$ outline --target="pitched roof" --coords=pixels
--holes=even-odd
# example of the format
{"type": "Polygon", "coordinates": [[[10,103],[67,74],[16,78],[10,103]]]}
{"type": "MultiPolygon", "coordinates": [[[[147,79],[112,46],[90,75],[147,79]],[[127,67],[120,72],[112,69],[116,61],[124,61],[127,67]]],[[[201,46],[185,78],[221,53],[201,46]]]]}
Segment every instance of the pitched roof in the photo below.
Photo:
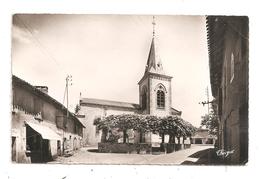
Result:
{"type": "Polygon", "coordinates": [[[225,32],[227,27],[226,26],[224,21],[226,17],[222,16],[207,16],[206,21],[207,31],[208,47],[209,59],[210,79],[211,87],[212,91],[212,95],[215,97],[217,96],[218,90],[217,90],[220,85],[221,81],[221,72],[222,70],[224,50],[223,51],[225,32]]]}
{"type": "Polygon", "coordinates": [[[182,114],[182,111],[180,111],[172,107],[171,108],[171,112],[175,114],[180,115],[182,114]]]}
{"type": "MultiPolygon", "coordinates": [[[[245,40],[248,41],[248,17],[246,16],[207,16],[206,21],[207,32],[208,46],[209,62],[210,76],[210,80],[212,91],[212,95],[217,98],[218,92],[218,88],[220,87],[221,83],[222,73],[224,60],[226,59],[225,54],[225,49],[227,44],[225,44],[228,37],[229,38],[233,36],[225,35],[231,31],[238,33],[240,38],[245,40]],[[242,26],[244,30],[240,30],[242,26]],[[235,31],[233,30],[236,29],[235,31]]],[[[247,44],[248,42],[244,43],[247,44]]]]}
{"type": "Polygon", "coordinates": [[[146,80],[147,76],[158,76],[165,79],[170,80],[171,80],[172,76],[170,76],[166,75],[163,69],[163,66],[161,60],[159,56],[158,50],[155,37],[153,37],[152,40],[148,57],[147,64],[146,62],[145,72],[143,76],[139,82],[137,83],[140,84],[145,78],[146,80]]]}
{"type": "Polygon", "coordinates": [[[147,62],[145,70],[145,73],[150,72],[152,73],[165,74],[164,70],[163,69],[162,63],[158,53],[158,50],[156,44],[155,39],[153,36],[152,40],[149,53],[147,62]]]}
{"type": "Polygon", "coordinates": [[[195,134],[195,135],[191,137],[193,138],[215,138],[215,136],[208,133],[210,132],[206,129],[198,129],[195,134]]]}
{"type": "MultiPolygon", "coordinates": [[[[66,112],[67,110],[67,108],[56,100],[50,96],[46,93],[43,92],[36,87],[25,81],[14,75],[12,77],[12,83],[19,84],[19,86],[21,86],[28,89],[32,91],[32,93],[34,93],[38,95],[42,98],[51,103],[61,110],[66,112]]],[[[85,128],[85,126],[83,124],[73,113],[69,112],[69,116],[73,118],[73,119],[77,121],[85,128]]]]}
{"type": "Polygon", "coordinates": [[[134,110],[138,110],[140,108],[139,104],[130,103],[117,101],[106,100],[102,99],[88,98],[82,98],[80,101],[80,105],[97,105],[101,106],[114,107],[125,108],[134,110]]]}

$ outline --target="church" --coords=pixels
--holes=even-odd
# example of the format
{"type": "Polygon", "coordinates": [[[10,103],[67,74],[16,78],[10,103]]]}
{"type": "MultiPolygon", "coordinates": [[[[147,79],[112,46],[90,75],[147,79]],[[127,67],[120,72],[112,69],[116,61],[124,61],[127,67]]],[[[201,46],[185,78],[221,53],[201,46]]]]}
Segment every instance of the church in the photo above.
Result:
{"type": "MultiPolygon", "coordinates": [[[[139,104],[130,103],[118,101],[105,100],[103,99],[85,98],[81,97],[79,102],[80,108],[78,117],[79,117],[86,127],[83,132],[83,145],[96,145],[101,139],[101,131],[97,130],[93,124],[94,118],[106,116],[113,114],[115,115],[120,114],[143,114],[160,116],[175,115],[181,116],[181,111],[177,110],[172,107],[172,103],[171,84],[172,76],[165,74],[163,67],[162,62],[157,51],[157,45],[155,35],[155,23],[153,19],[153,34],[147,61],[145,68],[144,74],[138,83],[139,87],[139,104]]],[[[153,138],[151,134],[145,134],[142,141],[149,143],[153,142],[153,138]]]]}

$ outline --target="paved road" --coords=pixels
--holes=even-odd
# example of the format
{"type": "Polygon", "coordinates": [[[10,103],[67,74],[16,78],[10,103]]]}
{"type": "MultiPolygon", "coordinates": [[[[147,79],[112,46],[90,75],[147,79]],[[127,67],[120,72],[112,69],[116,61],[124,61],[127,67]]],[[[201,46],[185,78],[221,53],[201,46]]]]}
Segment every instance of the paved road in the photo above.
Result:
{"type": "Polygon", "coordinates": [[[153,155],[153,154],[126,154],[104,153],[100,153],[90,152],[87,150],[91,149],[95,149],[90,147],[86,148],[82,148],[76,152],[73,156],[69,157],[59,157],[54,161],[48,163],[52,163],[75,164],[180,164],[184,161],[188,160],[192,161],[196,161],[198,159],[194,158],[189,158],[190,155],[199,151],[204,150],[208,148],[213,148],[213,146],[193,145],[192,144],[191,148],[183,150],[168,154],[153,155]]]}

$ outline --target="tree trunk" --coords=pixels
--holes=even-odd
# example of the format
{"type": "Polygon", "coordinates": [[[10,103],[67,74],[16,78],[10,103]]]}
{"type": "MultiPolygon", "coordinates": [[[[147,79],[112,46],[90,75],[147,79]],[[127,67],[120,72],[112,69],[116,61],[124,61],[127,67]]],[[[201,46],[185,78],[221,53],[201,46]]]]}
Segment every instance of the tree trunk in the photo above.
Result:
{"type": "Polygon", "coordinates": [[[105,143],[106,141],[108,130],[106,129],[102,129],[101,142],[101,143],[105,143]]]}
{"type": "Polygon", "coordinates": [[[123,130],[123,143],[126,143],[127,133],[127,131],[125,130],[123,130]]]}
{"type": "Polygon", "coordinates": [[[170,135],[169,133],[169,138],[168,143],[171,143],[172,137],[171,133],[170,135]]]}
{"type": "Polygon", "coordinates": [[[179,145],[180,143],[180,137],[177,137],[178,143],[179,145]]]}
{"type": "Polygon", "coordinates": [[[175,143],[175,135],[170,134],[169,136],[169,140],[168,143],[175,143]]]}
{"type": "Polygon", "coordinates": [[[165,137],[164,133],[160,134],[162,135],[162,143],[165,143],[165,137]]]}
{"type": "Polygon", "coordinates": [[[139,134],[140,132],[140,138],[139,143],[142,143],[143,142],[142,137],[143,139],[143,134],[140,130],[139,134]]]}
{"type": "Polygon", "coordinates": [[[184,144],[185,137],[183,135],[183,139],[182,144],[184,144]]]}

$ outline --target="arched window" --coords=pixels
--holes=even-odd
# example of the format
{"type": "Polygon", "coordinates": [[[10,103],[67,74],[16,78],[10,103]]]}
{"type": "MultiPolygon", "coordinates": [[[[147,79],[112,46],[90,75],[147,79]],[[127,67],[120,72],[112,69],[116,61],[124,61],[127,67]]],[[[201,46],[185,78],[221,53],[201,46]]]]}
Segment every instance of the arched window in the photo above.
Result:
{"type": "Polygon", "coordinates": [[[160,90],[158,90],[157,93],[157,107],[160,108],[164,108],[165,106],[165,95],[164,91],[160,90]]]}
{"type": "Polygon", "coordinates": [[[142,108],[144,111],[147,107],[147,92],[146,88],[143,88],[142,93],[141,100],[142,104],[142,108]]]}

